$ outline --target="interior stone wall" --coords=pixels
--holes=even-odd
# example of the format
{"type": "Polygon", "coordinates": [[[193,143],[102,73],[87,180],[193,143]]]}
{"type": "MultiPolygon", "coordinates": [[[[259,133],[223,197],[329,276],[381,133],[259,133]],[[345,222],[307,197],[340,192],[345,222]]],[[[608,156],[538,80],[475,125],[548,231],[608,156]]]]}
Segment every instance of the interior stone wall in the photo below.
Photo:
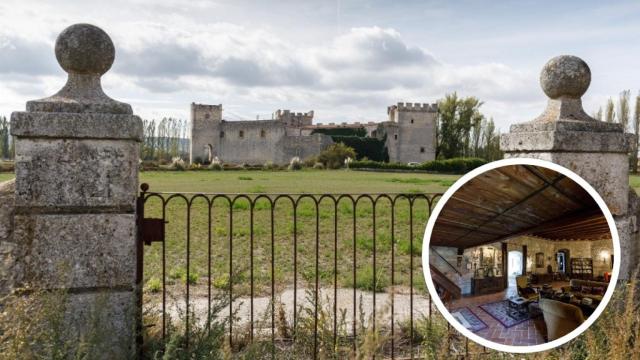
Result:
{"type": "Polygon", "coordinates": [[[568,249],[572,258],[593,258],[594,276],[602,275],[602,273],[611,269],[609,263],[604,263],[598,259],[598,255],[602,252],[607,250],[610,255],[613,248],[612,240],[608,239],[593,241],[553,241],[536,237],[522,236],[507,241],[509,251],[517,250],[522,251],[522,245],[527,245],[527,272],[538,273],[547,273],[547,265],[551,265],[553,271],[558,271],[558,265],[555,259],[555,254],[562,249],[568,249]],[[544,266],[540,268],[535,267],[535,257],[538,252],[544,253],[544,266]]]}

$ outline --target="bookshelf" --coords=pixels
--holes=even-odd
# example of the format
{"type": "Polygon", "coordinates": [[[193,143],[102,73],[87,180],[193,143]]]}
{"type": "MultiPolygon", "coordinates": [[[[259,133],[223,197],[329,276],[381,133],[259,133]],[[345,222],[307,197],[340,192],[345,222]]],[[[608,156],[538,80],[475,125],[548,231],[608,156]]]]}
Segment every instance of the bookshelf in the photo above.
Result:
{"type": "Polygon", "coordinates": [[[591,258],[571,258],[570,265],[571,263],[571,279],[584,279],[591,280],[593,277],[593,262],[591,258]]]}

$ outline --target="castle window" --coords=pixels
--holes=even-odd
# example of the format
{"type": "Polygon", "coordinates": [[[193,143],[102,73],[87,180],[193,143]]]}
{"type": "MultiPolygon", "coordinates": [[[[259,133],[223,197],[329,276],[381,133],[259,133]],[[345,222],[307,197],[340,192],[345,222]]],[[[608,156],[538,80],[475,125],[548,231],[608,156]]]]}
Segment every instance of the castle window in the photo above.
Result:
{"type": "Polygon", "coordinates": [[[210,119],[210,114],[208,113],[206,113],[204,117],[206,118],[204,119],[210,119]]]}
{"type": "Polygon", "coordinates": [[[266,136],[266,132],[265,130],[261,130],[260,135],[261,138],[265,138],[266,136]]]}
{"type": "Polygon", "coordinates": [[[220,131],[220,138],[224,138],[225,134],[224,131],[220,131]]]}
{"type": "Polygon", "coordinates": [[[414,119],[413,118],[410,120],[411,124],[415,123],[414,122],[414,119]]]}
{"type": "Polygon", "coordinates": [[[424,147],[420,147],[420,153],[424,153],[425,152],[425,148],[424,147]]]}
{"type": "Polygon", "coordinates": [[[398,135],[396,134],[394,134],[394,140],[397,140],[398,139],[398,135]]]}
{"type": "Polygon", "coordinates": [[[242,130],[239,131],[239,136],[240,138],[244,138],[244,131],[242,130]]]}

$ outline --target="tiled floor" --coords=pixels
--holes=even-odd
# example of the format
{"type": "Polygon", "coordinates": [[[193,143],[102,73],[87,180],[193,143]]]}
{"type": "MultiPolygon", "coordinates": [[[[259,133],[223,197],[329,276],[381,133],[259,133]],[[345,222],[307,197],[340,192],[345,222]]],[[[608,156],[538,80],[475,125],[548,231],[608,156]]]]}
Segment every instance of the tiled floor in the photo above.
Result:
{"type": "MultiPolygon", "coordinates": [[[[467,307],[481,319],[488,327],[475,333],[489,340],[497,343],[509,345],[524,346],[540,344],[545,342],[546,328],[542,316],[524,322],[508,328],[506,328],[489,314],[479,307],[479,305],[496,302],[518,294],[514,283],[510,283],[510,286],[504,291],[497,293],[472,297],[466,297],[452,302],[449,308],[454,309],[462,307],[467,307]]],[[[565,282],[555,282],[551,284],[553,288],[558,289],[562,286],[569,284],[565,282]]]]}

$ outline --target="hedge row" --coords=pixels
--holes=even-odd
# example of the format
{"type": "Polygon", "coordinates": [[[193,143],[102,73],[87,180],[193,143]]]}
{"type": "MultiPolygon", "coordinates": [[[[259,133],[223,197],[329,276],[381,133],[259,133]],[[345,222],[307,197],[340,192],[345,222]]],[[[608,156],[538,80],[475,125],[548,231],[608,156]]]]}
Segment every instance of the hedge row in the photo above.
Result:
{"type": "Polygon", "coordinates": [[[324,128],[314,129],[310,134],[317,134],[315,133],[323,134],[331,136],[344,136],[367,137],[367,132],[364,127],[360,128],[343,128],[337,127],[339,128],[324,128]]]}
{"type": "Polygon", "coordinates": [[[487,163],[486,160],[478,158],[454,158],[450,159],[429,161],[418,165],[413,166],[402,163],[387,163],[368,160],[354,161],[349,164],[349,167],[353,169],[382,169],[405,170],[418,170],[443,173],[459,174],[463,174],[487,163]]]}
{"type": "Polygon", "coordinates": [[[353,148],[356,153],[356,159],[360,160],[364,158],[375,161],[388,161],[388,152],[385,146],[385,141],[376,138],[349,136],[332,136],[332,140],[336,143],[342,143],[349,147],[353,148]]]}

